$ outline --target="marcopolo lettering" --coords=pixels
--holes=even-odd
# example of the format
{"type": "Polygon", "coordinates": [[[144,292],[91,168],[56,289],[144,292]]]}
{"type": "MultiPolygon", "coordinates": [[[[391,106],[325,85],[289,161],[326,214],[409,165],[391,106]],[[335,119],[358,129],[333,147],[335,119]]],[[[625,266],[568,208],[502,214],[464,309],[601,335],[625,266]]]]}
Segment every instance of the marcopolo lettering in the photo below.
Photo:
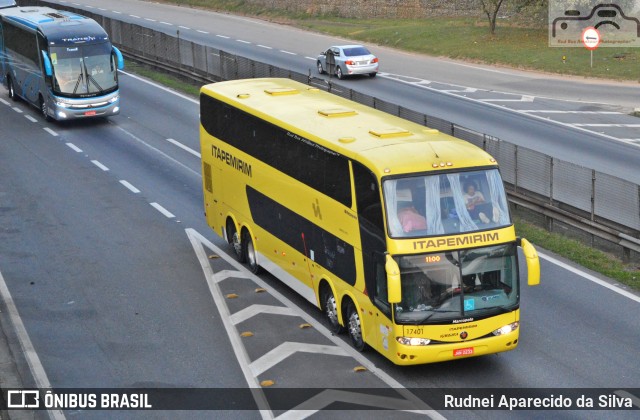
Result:
{"type": "Polygon", "coordinates": [[[478,243],[490,242],[499,240],[499,233],[496,232],[492,233],[486,233],[469,235],[458,237],[443,238],[423,240],[414,241],[413,244],[415,250],[421,250],[433,248],[448,247],[456,247],[475,244],[478,243]]]}
{"type": "Polygon", "coordinates": [[[250,164],[221,149],[213,145],[212,148],[212,155],[216,158],[244,174],[252,178],[252,168],[250,164]]]}

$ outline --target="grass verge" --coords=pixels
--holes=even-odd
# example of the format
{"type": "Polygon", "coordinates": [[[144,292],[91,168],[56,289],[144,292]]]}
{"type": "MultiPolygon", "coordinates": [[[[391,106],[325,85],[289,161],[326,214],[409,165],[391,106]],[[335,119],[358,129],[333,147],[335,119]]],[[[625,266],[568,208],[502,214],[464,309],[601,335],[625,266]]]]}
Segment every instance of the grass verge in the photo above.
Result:
{"type": "MultiPolygon", "coordinates": [[[[536,245],[552,252],[589,269],[604,275],[636,290],[640,290],[640,266],[622,263],[620,259],[612,255],[590,247],[580,242],[557,233],[552,233],[525,221],[521,218],[515,216],[516,231],[519,236],[526,238],[536,245]]],[[[177,77],[160,72],[149,67],[132,61],[127,61],[127,71],[149,79],[176,91],[198,98],[200,86],[177,77]]]]}
{"type": "Polygon", "coordinates": [[[591,53],[583,47],[563,48],[548,47],[548,33],[546,25],[524,26],[520,20],[509,18],[500,20],[495,35],[490,35],[486,18],[374,19],[351,19],[332,16],[312,16],[261,7],[239,0],[161,0],[162,2],[242,14],[277,21],[310,30],[351,39],[366,43],[393,47],[398,49],[431,55],[550,73],[621,80],[631,80],[640,81],[640,48],[600,48],[593,52],[593,67],[591,67],[591,53]]]}

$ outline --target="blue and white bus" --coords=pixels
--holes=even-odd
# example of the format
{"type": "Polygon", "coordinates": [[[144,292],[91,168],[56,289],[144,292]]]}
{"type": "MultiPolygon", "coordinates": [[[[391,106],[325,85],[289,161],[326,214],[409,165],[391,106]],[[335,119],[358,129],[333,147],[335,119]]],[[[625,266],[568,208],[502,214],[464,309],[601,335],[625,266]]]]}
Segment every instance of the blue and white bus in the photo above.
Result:
{"type": "Polygon", "coordinates": [[[118,114],[120,110],[117,70],[125,68],[121,52],[112,45],[106,32],[95,20],[79,15],[46,7],[11,7],[0,10],[0,81],[8,88],[9,97],[15,100],[21,98],[39,108],[46,119],[66,120],[90,117],[104,117],[118,114]]]}

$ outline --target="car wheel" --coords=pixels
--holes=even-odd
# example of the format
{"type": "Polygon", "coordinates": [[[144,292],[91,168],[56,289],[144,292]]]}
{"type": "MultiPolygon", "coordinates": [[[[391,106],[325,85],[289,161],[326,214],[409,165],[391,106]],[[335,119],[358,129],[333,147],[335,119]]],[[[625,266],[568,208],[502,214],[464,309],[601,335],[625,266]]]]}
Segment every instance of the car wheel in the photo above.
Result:
{"type": "Polygon", "coordinates": [[[325,73],[321,62],[319,60],[317,63],[317,69],[319,74],[323,74],[325,73]]]}
{"type": "Polygon", "coordinates": [[[13,100],[14,101],[18,101],[18,97],[16,94],[13,82],[11,76],[7,77],[7,82],[8,94],[9,98],[13,100]]]}
{"type": "Polygon", "coordinates": [[[336,75],[338,79],[343,79],[344,76],[342,70],[340,66],[337,66],[336,71],[336,75]]]}

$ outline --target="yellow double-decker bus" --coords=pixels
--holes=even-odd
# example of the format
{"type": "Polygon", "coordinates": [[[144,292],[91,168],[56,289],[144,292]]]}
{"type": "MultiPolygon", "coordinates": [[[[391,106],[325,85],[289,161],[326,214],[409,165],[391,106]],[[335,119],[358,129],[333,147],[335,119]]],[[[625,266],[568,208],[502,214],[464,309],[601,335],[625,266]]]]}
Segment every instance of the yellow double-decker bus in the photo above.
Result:
{"type": "Polygon", "coordinates": [[[539,260],[531,243],[516,237],[498,165],[490,155],[475,146],[442,133],[288,79],[252,79],[216,83],[202,87],[200,97],[200,132],[205,213],[209,226],[231,244],[238,258],[256,272],[262,267],[325,312],[330,329],[337,334],[346,329],[355,348],[362,351],[368,345],[397,364],[429,363],[507,351],[517,348],[519,333],[520,280],[517,247],[521,246],[528,267],[528,285],[539,284],[539,260]]]}

